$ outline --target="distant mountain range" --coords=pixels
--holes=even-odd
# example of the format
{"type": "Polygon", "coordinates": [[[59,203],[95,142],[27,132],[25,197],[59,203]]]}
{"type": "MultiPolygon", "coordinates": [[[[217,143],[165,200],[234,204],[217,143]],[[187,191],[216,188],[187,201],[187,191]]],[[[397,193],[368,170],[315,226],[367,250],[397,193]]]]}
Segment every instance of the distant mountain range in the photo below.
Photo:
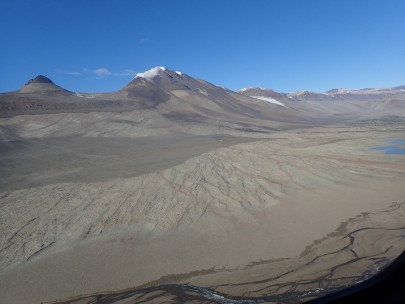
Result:
{"type": "Polygon", "coordinates": [[[119,112],[137,110],[153,109],[165,117],[185,121],[202,121],[208,119],[212,119],[228,121],[239,121],[245,118],[289,122],[303,122],[308,120],[341,117],[364,116],[405,115],[405,86],[381,89],[369,88],[358,90],[334,89],[324,93],[320,93],[308,91],[300,91],[292,93],[281,93],[270,89],[254,87],[240,90],[236,92],[212,84],[204,80],[197,79],[181,72],[170,70],[164,67],[156,67],[150,70],[140,73],[127,85],[118,91],[106,93],[79,93],[69,91],[55,84],[47,77],[40,75],[29,81],[17,91],[0,94],[0,117],[6,117],[25,114],[42,114],[76,112],[93,112],[104,111],[119,112]]]}
{"type": "Polygon", "coordinates": [[[291,93],[280,93],[270,89],[254,87],[243,89],[236,92],[254,98],[270,101],[268,102],[281,103],[285,106],[299,111],[303,113],[326,115],[339,115],[368,114],[381,115],[390,113],[395,114],[401,114],[396,110],[405,111],[405,86],[399,86],[390,88],[369,88],[357,90],[333,89],[325,93],[321,93],[309,91],[299,91],[291,93]]]}

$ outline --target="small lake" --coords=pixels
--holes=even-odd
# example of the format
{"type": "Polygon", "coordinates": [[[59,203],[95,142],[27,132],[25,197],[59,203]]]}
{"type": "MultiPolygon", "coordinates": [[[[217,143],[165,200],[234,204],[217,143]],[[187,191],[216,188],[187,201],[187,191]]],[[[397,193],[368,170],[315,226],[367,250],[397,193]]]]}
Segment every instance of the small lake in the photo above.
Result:
{"type": "Polygon", "coordinates": [[[389,142],[389,145],[379,147],[369,148],[372,150],[376,150],[383,151],[385,155],[386,154],[400,154],[405,155],[405,140],[393,140],[389,142]]]}

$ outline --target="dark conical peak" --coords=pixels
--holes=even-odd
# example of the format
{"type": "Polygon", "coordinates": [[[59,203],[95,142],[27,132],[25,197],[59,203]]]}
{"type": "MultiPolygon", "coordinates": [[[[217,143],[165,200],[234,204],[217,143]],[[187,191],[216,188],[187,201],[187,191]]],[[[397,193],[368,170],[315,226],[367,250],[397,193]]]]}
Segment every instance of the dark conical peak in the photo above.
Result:
{"type": "Polygon", "coordinates": [[[22,87],[17,91],[20,93],[47,93],[45,94],[54,93],[67,93],[71,94],[71,92],[66,90],[59,86],[55,84],[48,78],[42,75],[38,75],[38,76],[30,80],[22,87]]]}
{"type": "Polygon", "coordinates": [[[54,84],[50,79],[42,75],[39,75],[34,78],[30,80],[25,84],[28,85],[32,83],[43,83],[54,84]]]}

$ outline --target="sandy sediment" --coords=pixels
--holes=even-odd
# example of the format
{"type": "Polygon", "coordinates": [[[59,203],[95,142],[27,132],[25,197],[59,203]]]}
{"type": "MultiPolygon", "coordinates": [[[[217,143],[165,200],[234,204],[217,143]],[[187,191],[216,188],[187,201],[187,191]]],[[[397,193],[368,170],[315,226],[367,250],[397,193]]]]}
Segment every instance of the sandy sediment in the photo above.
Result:
{"type": "MultiPolygon", "coordinates": [[[[157,168],[155,172],[129,172],[128,176],[93,180],[50,182],[49,171],[27,178],[26,183],[42,180],[42,184],[1,192],[0,197],[0,230],[5,232],[0,237],[1,257],[0,292],[2,301],[18,303],[50,301],[105,291],[110,291],[140,286],[167,276],[212,269],[216,272],[179,280],[206,286],[219,286],[221,282],[229,282],[229,286],[221,289],[224,293],[256,296],[258,289],[241,287],[236,284],[259,275],[265,261],[276,259],[298,257],[286,269],[304,264],[334,246],[338,249],[347,245],[347,235],[357,227],[356,217],[362,213],[387,208],[394,202],[404,202],[405,158],[400,155],[386,156],[382,152],[367,149],[391,139],[399,139],[403,125],[394,124],[383,129],[368,125],[338,126],[278,132],[261,139],[220,148],[215,145],[199,156],[178,151],[186,156],[181,162],[157,168]],[[350,218],[355,218],[335,235],[327,236],[350,218]],[[326,236],[321,243],[329,245],[306,247],[326,236]],[[246,274],[252,262],[258,262],[254,272],[246,274]]],[[[368,227],[375,228],[380,225],[383,229],[404,225],[403,211],[400,216],[389,217],[389,227],[383,213],[373,216],[368,227]]],[[[365,244],[353,249],[358,252],[374,243],[376,253],[387,244],[375,243],[374,232],[365,234],[356,233],[356,244],[360,240],[365,244]]],[[[345,250],[338,261],[350,258],[351,251],[345,250]]],[[[108,159],[121,164],[128,160],[123,156],[119,159],[108,159]]],[[[299,273],[313,274],[312,265],[299,273]]],[[[315,266],[323,271],[327,277],[328,266],[315,266]]],[[[286,284],[297,278],[289,276],[281,283],[286,284]]],[[[361,223],[366,223],[368,218],[364,216],[361,223]]],[[[262,278],[268,270],[263,267],[262,278]]],[[[195,140],[190,140],[190,145],[196,144],[195,140]]]]}
{"type": "Polygon", "coordinates": [[[364,212],[340,224],[336,230],[308,246],[297,257],[255,261],[237,269],[209,269],[180,274],[166,276],[135,288],[103,294],[73,298],[59,303],[68,304],[89,303],[95,300],[123,301],[121,303],[136,303],[144,301],[161,302],[167,301],[182,302],[192,300],[196,303],[206,303],[212,295],[218,294],[229,299],[262,300],[273,303],[298,303],[366,280],[391,263],[404,249],[403,242],[405,226],[398,226],[402,221],[405,214],[405,203],[394,203],[386,208],[370,212],[364,212]]]}

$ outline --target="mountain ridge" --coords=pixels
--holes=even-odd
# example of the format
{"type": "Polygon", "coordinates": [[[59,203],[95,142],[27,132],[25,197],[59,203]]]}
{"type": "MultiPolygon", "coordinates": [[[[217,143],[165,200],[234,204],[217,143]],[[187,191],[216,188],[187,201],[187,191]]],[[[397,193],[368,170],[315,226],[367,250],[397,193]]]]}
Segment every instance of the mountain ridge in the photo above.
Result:
{"type": "Polygon", "coordinates": [[[234,91],[215,85],[205,80],[195,78],[184,73],[159,66],[138,74],[126,85],[117,91],[102,93],[77,93],[69,91],[58,85],[44,75],[39,75],[29,81],[17,91],[0,94],[0,116],[5,117],[26,114],[44,114],[74,112],[123,112],[152,109],[158,113],[173,120],[192,121],[210,120],[239,122],[245,118],[264,121],[282,121],[292,123],[296,122],[327,120],[353,116],[353,114],[382,115],[399,115],[405,108],[405,86],[401,86],[383,89],[368,88],[359,90],[333,89],[325,93],[312,92],[307,90],[288,93],[281,93],[270,89],[255,87],[234,91]]]}
{"type": "MultiPolygon", "coordinates": [[[[255,92],[258,96],[271,97],[271,95],[282,96],[296,96],[305,95],[307,96],[316,94],[323,95],[352,94],[357,93],[359,94],[367,92],[368,93],[372,92],[374,93],[390,91],[405,91],[405,85],[403,85],[385,88],[369,88],[353,89],[337,88],[331,89],[325,92],[321,92],[306,90],[301,90],[290,92],[279,92],[270,88],[258,87],[249,87],[237,90],[229,90],[247,96],[253,92],[255,92]]],[[[139,73],[122,88],[118,90],[119,91],[124,90],[129,87],[133,87],[140,78],[150,81],[156,84],[161,84],[161,81],[156,81],[156,78],[160,78],[158,76],[165,77],[167,83],[167,77],[174,79],[176,77],[186,79],[196,79],[183,72],[171,70],[163,66],[157,66],[146,71],[139,73]]],[[[38,84],[40,83],[54,85],[66,91],[71,92],[56,84],[49,78],[40,74],[28,81],[23,87],[33,84],[38,84]]],[[[117,91],[104,92],[107,93],[113,93],[117,91]]],[[[224,89],[222,86],[216,86],[224,89]]],[[[4,92],[0,94],[8,93],[10,92],[4,92]]],[[[93,92],[86,92],[90,94],[93,92]]]]}

